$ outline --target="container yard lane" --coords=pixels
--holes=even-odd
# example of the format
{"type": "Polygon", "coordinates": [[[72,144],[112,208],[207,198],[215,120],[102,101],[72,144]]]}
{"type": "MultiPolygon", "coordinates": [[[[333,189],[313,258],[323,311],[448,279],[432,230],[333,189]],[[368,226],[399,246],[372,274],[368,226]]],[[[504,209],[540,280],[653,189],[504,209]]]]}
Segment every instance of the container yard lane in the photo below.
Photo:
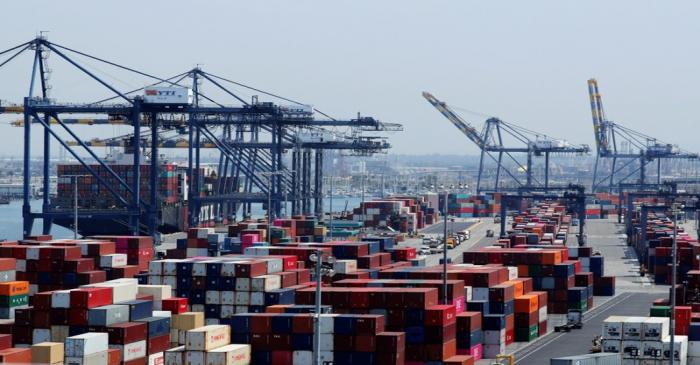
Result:
{"type": "MultiPolygon", "coordinates": [[[[584,314],[583,329],[560,333],[553,332],[534,341],[514,348],[510,351],[515,357],[516,365],[535,365],[548,364],[550,359],[556,357],[589,353],[594,337],[601,334],[603,320],[612,315],[639,316],[647,316],[654,300],[667,296],[668,286],[656,286],[645,277],[639,276],[639,265],[635,252],[627,245],[623,225],[618,224],[612,219],[591,220],[586,221],[586,231],[588,244],[601,254],[605,259],[605,274],[616,276],[616,296],[611,298],[595,297],[595,307],[584,314]]],[[[551,326],[563,324],[565,319],[561,316],[552,317],[551,326]]],[[[479,365],[491,364],[487,361],[478,361],[479,365]]],[[[569,243],[574,244],[576,240],[569,236],[569,243]]]]}

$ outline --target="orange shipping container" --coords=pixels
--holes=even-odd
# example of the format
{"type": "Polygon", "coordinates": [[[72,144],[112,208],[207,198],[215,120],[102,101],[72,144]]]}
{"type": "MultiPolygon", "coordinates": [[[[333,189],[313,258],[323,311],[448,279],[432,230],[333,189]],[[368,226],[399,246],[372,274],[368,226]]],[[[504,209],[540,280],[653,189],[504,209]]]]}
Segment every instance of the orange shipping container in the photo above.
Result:
{"type": "Polygon", "coordinates": [[[513,285],[514,287],[514,297],[518,297],[523,295],[524,294],[523,283],[520,281],[515,281],[511,280],[504,283],[505,284],[513,285]]]}
{"type": "Polygon", "coordinates": [[[538,295],[529,294],[523,295],[515,298],[515,313],[532,313],[538,311],[539,307],[538,302],[538,295]]]}
{"type": "Polygon", "coordinates": [[[29,281],[12,281],[8,282],[0,283],[0,295],[10,296],[28,294],[29,292],[29,281]]]}

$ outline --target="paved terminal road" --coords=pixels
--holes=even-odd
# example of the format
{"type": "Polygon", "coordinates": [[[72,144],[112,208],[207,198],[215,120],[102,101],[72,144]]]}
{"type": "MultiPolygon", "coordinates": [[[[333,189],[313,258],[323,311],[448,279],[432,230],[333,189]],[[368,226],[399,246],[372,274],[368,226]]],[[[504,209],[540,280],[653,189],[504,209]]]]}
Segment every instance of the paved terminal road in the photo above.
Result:
{"type": "Polygon", "coordinates": [[[515,363],[519,365],[548,365],[551,358],[589,353],[593,338],[602,333],[602,323],[608,316],[615,315],[648,316],[652,301],[664,295],[659,293],[637,293],[627,292],[619,295],[584,315],[584,324],[582,329],[566,333],[552,333],[540,339],[529,346],[515,352],[515,363]]]}
{"type": "MultiPolygon", "coordinates": [[[[474,221],[460,221],[450,222],[448,221],[447,227],[449,231],[461,231],[467,229],[475,223],[474,221]]],[[[432,225],[420,231],[420,233],[427,234],[437,234],[442,235],[444,232],[444,222],[441,220],[440,222],[432,225]]]]}
{"type": "MultiPolygon", "coordinates": [[[[514,354],[517,365],[548,365],[550,359],[556,357],[584,354],[589,352],[594,336],[602,334],[602,321],[612,315],[634,315],[647,316],[654,299],[668,297],[668,286],[652,284],[648,278],[639,276],[639,266],[635,252],[626,244],[623,226],[612,220],[587,220],[585,229],[588,244],[604,256],[605,268],[605,275],[612,275],[616,277],[616,297],[594,297],[594,309],[584,314],[584,325],[582,329],[564,333],[550,333],[530,343],[516,343],[508,347],[507,352],[514,354]]],[[[564,315],[550,315],[548,327],[564,323],[564,315]]],[[[494,361],[486,359],[478,361],[478,365],[489,365],[494,361]]],[[[569,244],[575,244],[575,236],[571,233],[568,240],[569,244]]]]}

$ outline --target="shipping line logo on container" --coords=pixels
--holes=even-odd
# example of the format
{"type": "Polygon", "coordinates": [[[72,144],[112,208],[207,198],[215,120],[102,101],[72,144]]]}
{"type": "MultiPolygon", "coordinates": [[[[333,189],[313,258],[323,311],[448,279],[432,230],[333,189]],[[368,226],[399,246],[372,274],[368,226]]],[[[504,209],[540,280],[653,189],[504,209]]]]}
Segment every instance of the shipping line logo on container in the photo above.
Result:
{"type": "Polygon", "coordinates": [[[145,95],[152,96],[175,96],[176,94],[177,93],[173,90],[164,90],[146,89],[145,91],[145,95]]]}

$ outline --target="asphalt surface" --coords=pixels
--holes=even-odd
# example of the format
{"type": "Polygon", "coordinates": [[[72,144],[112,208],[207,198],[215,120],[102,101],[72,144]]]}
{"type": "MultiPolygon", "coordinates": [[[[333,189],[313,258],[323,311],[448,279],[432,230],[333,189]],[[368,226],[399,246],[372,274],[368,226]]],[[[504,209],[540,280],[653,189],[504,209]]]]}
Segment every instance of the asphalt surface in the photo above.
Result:
{"type": "Polygon", "coordinates": [[[583,328],[569,332],[553,333],[543,337],[529,346],[515,352],[515,363],[519,365],[539,365],[548,364],[551,358],[589,353],[592,346],[592,341],[594,337],[601,334],[603,320],[612,315],[647,316],[652,303],[656,299],[660,297],[658,293],[637,293],[627,292],[619,295],[597,308],[584,314],[583,328]]]}
{"type": "MultiPolygon", "coordinates": [[[[454,231],[452,232],[461,231],[467,229],[474,224],[474,221],[457,221],[453,222],[448,222],[447,225],[448,231],[454,231]]],[[[441,235],[444,234],[444,222],[440,220],[440,222],[432,225],[420,231],[420,233],[427,234],[437,234],[441,235]]]]}
{"type": "MultiPolygon", "coordinates": [[[[626,245],[623,226],[611,220],[587,220],[586,231],[589,245],[600,252],[605,261],[605,275],[616,275],[616,297],[594,297],[594,309],[584,314],[584,325],[582,329],[564,333],[550,333],[532,342],[509,347],[509,352],[515,355],[516,365],[536,365],[549,364],[550,358],[583,354],[589,353],[594,336],[601,334],[603,320],[612,315],[647,316],[652,303],[655,299],[667,296],[668,286],[656,286],[645,277],[640,277],[638,273],[639,266],[635,252],[626,245]]],[[[550,316],[550,327],[564,322],[563,316],[550,316]]],[[[492,364],[491,360],[478,361],[479,365],[492,364]]],[[[575,243],[571,235],[568,240],[571,244],[575,243]]]]}

